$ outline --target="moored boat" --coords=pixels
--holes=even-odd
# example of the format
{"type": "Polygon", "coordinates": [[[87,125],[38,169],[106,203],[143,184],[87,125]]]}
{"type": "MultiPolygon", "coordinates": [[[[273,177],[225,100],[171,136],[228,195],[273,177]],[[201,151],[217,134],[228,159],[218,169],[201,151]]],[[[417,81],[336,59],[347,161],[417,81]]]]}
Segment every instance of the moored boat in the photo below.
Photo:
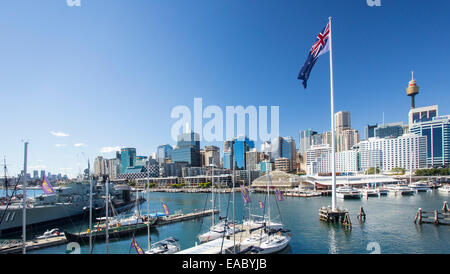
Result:
{"type": "Polygon", "coordinates": [[[361,197],[361,192],[358,190],[352,187],[348,186],[343,186],[336,189],[336,197],[343,199],[360,199],[361,197]]]}
{"type": "Polygon", "coordinates": [[[180,251],[181,250],[177,239],[171,237],[161,241],[155,242],[155,243],[151,245],[150,249],[145,252],[145,254],[173,254],[180,251]]]}
{"type": "MultiPolygon", "coordinates": [[[[148,226],[147,222],[151,222],[148,225],[153,226],[156,224],[157,220],[156,218],[152,218],[148,219],[145,217],[141,217],[144,219],[140,222],[135,222],[131,224],[127,225],[120,225],[120,222],[111,227],[111,225],[108,229],[109,238],[118,238],[132,235],[133,233],[145,231],[147,230],[148,226]]],[[[67,240],[71,242],[86,243],[89,241],[89,230],[79,233],[71,233],[67,231],[64,231],[64,234],[67,240]]],[[[106,239],[106,230],[104,226],[98,226],[96,230],[92,231],[92,237],[98,240],[102,240],[106,239]]]]}
{"type": "Polygon", "coordinates": [[[444,193],[450,194],[450,185],[448,184],[446,184],[444,185],[439,188],[438,189],[439,192],[444,193]]]}
{"type": "Polygon", "coordinates": [[[414,182],[416,183],[409,184],[409,187],[418,192],[426,192],[431,190],[431,187],[425,182],[414,182]]]}
{"type": "Polygon", "coordinates": [[[416,192],[415,191],[406,185],[398,184],[388,187],[389,192],[388,193],[392,195],[400,195],[405,196],[412,195],[416,192]]]}

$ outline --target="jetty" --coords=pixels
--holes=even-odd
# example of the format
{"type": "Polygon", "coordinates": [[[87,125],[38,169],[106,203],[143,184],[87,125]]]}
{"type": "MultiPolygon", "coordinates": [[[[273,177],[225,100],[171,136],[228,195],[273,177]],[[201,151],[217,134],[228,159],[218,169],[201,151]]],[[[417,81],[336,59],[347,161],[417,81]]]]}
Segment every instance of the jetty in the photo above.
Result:
{"type": "MultiPolygon", "coordinates": [[[[344,227],[349,228],[353,227],[352,226],[351,220],[349,214],[347,210],[336,208],[338,209],[334,210],[333,211],[331,207],[323,207],[319,209],[319,219],[326,222],[331,223],[341,223],[344,227]]],[[[365,213],[364,216],[365,218],[365,213]]]]}
{"type": "MultiPolygon", "coordinates": [[[[28,251],[40,249],[48,247],[61,245],[68,242],[65,236],[57,236],[59,237],[54,237],[43,239],[34,239],[26,242],[26,250],[28,251]]],[[[7,254],[22,253],[23,249],[23,244],[21,240],[4,240],[0,246],[0,254],[7,254]]]]}
{"type": "Polygon", "coordinates": [[[160,226],[178,222],[186,221],[189,220],[203,217],[212,215],[214,211],[214,215],[215,214],[219,214],[219,210],[215,209],[213,212],[213,210],[209,209],[211,210],[200,211],[184,214],[176,214],[168,216],[163,217],[159,217],[155,225],[156,226],[160,226]]]}
{"type": "Polygon", "coordinates": [[[418,210],[414,219],[414,223],[419,225],[424,224],[445,225],[450,225],[450,214],[449,207],[447,201],[445,201],[442,209],[440,213],[438,210],[430,211],[423,211],[420,207],[418,210]]]}

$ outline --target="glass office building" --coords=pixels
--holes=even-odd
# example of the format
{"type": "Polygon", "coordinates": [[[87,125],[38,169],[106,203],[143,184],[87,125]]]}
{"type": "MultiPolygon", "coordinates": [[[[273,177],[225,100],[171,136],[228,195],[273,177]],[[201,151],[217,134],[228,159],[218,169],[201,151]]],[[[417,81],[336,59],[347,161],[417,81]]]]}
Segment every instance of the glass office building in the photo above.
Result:
{"type": "Polygon", "coordinates": [[[280,144],[279,143],[280,151],[280,157],[289,159],[289,171],[293,170],[295,166],[294,166],[296,155],[296,147],[295,142],[293,138],[289,136],[290,137],[283,137],[279,138],[280,144]]]}
{"type": "Polygon", "coordinates": [[[450,164],[450,115],[445,116],[440,116],[434,117],[430,120],[428,119],[420,121],[415,119],[415,121],[410,129],[410,132],[427,137],[427,163],[429,167],[437,167],[444,166],[448,167],[450,164]]]}
{"type": "Polygon", "coordinates": [[[160,163],[164,163],[172,159],[172,156],[173,148],[171,145],[167,144],[166,145],[162,145],[158,146],[157,151],[156,160],[160,163]]]}
{"type": "Polygon", "coordinates": [[[255,147],[254,145],[254,141],[252,141],[247,137],[239,137],[234,141],[233,148],[233,154],[234,162],[236,166],[235,169],[246,169],[246,152],[251,150],[251,149],[255,147]]]}
{"type": "Polygon", "coordinates": [[[136,149],[134,148],[122,148],[121,151],[121,173],[124,173],[128,167],[134,167],[136,164],[136,149]]]}
{"type": "Polygon", "coordinates": [[[235,166],[235,169],[239,170],[239,169],[243,170],[246,169],[246,153],[255,147],[254,141],[251,140],[247,137],[239,137],[229,141],[224,141],[224,169],[233,169],[233,162],[235,166]]]}
{"type": "Polygon", "coordinates": [[[192,132],[188,133],[185,133],[178,136],[177,146],[172,152],[172,162],[182,162],[187,164],[192,167],[201,167],[200,145],[199,134],[192,132]]]}

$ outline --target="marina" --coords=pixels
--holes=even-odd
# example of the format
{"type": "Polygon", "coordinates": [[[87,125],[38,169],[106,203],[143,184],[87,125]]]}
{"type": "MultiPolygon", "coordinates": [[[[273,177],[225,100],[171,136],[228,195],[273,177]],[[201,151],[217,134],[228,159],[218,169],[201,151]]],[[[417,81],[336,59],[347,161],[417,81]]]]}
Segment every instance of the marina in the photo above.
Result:
{"type": "MultiPolygon", "coordinates": [[[[279,203],[284,225],[291,230],[292,238],[288,246],[282,253],[306,254],[317,253],[368,253],[366,247],[371,242],[379,242],[383,254],[410,253],[449,253],[450,239],[448,226],[437,226],[431,225],[419,226],[414,225],[413,221],[419,207],[430,209],[442,208],[444,201],[448,201],[450,196],[436,190],[411,196],[385,196],[356,200],[343,200],[339,203],[339,207],[347,210],[352,222],[352,229],[348,230],[341,226],[336,224],[319,221],[317,214],[318,209],[330,202],[330,196],[321,196],[308,199],[301,199],[294,197],[285,197],[284,201],[279,203]],[[366,221],[361,225],[357,217],[362,205],[367,216],[366,221]]],[[[171,237],[178,239],[182,252],[201,244],[196,237],[201,229],[207,227],[211,224],[211,218],[208,216],[201,219],[193,219],[165,225],[151,230],[151,239],[153,243],[171,237]]],[[[150,212],[160,211],[159,203],[163,199],[171,210],[182,210],[187,213],[195,212],[195,209],[203,208],[207,193],[150,193],[150,212]]],[[[111,239],[109,250],[113,254],[129,254],[130,237],[120,239],[111,239]]],[[[48,253],[53,254],[66,253],[66,245],[57,245],[29,251],[29,253],[48,253]]],[[[236,195],[236,220],[243,220],[247,213],[241,198],[236,195]]],[[[261,214],[262,210],[257,205],[258,201],[264,201],[265,194],[253,193],[251,207],[254,214],[261,214]]],[[[80,228],[87,229],[87,224],[83,221],[61,227],[68,231],[77,232],[80,228]]],[[[93,249],[93,253],[100,254],[105,253],[105,242],[96,242],[93,249]]],[[[142,245],[147,241],[147,236],[143,233],[136,236],[136,240],[142,245]]],[[[81,245],[81,254],[89,253],[88,246],[81,245]]],[[[221,212],[226,212],[226,204],[222,203],[220,207],[221,212]]],[[[222,201],[228,198],[228,194],[219,194],[222,201]]],[[[44,232],[35,232],[40,235],[44,232]]]]}

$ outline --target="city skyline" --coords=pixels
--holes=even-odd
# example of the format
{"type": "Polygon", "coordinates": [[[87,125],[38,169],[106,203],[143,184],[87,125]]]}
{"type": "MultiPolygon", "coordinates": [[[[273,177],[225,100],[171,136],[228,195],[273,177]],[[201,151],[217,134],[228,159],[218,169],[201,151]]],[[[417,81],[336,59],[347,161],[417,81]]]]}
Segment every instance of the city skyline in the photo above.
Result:
{"type": "MultiPolygon", "coordinates": [[[[0,84],[5,96],[1,114],[6,131],[0,149],[6,157],[10,174],[18,174],[23,167],[23,139],[30,140],[28,173],[35,169],[77,176],[98,154],[110,159],[120,147],[134,147],[143,155],[151,155],[162,144],[176,144],[170,137],[170,127],[174,122],[169,111],[178,104],[192,107],[193,97],[201,97],[206,105],[217,105],[224,109],[226,105],[280,105],[280,136],[292,136],[298,145],[298,131],[309,128],[321,132],[329,131],[329,83],[328,62],[318,61],[306,92],[296,77],[312,41],[331,14],[335,19],[334,32],[336,87],[336,111],[344,110],[352,112],[352,128],[357,129],[362,137],[366,124],[381,124],[383,111],[387,122],[407,122],[410,101],[405,92],[412,69],[422,90],[416,98],[417,107],[438,104],[450,99],[443,82],[450,59],[441,45],[429,43],[435,37],[442,37],[444,45],[450,38],[439,36],[439,27],[449,23],[445,12],[450,6],[445,0],[426,4],[416,1],[398,1],[371,8],[362,1],[316,1],[312,3],[276,3],[265,1],[257,4],[249,2],[209,3],[204,0],[194,6],[177,0],[174,4],[152,3],[131,4],[91,2],[78,8],[71,8],[62,3],[6,3],[0,13],[6,39],[0,48],[4,54],[2,70],[5,80],[0,84]],[[434,64],[435,57],[439,56],[440,64],[434,64]],[[431,18],[425,17],[428,13],[436,14],[431,18]]],[[[223,149],[222,142],[202,142],[201,146],[214,145],[223,149]]],[[[442,104],[439,112],[450,113],[450,107],[442,104]]]]}

